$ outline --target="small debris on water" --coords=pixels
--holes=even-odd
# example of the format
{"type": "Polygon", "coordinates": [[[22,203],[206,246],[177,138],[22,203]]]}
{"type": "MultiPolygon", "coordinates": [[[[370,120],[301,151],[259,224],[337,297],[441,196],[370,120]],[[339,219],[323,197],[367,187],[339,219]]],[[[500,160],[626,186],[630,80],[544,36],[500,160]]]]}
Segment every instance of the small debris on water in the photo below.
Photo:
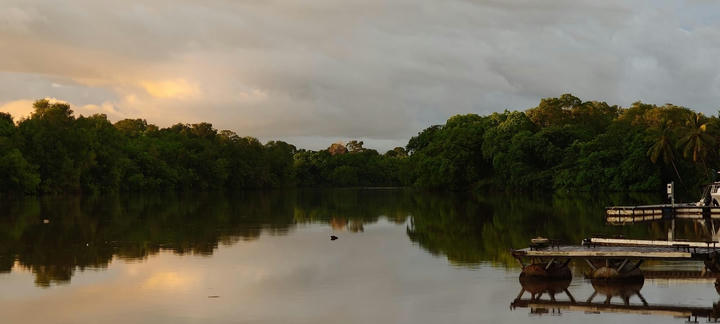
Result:
{"type": "Polygon", "coordinates": [[[330,238],[332,241],[336,240],[339,238],[337,236],[333,235],[331,235],[330,238]]]}
{"type": "Polygon", "coordinates": [[[43,219],[43,224],[49,224],[50,222],[50,220],[48,219],[43,219]]]}
{"type": "Polygon", "coordinates": [[[208,296],[208,298],[218,298],[221,296],[215,295],[210,295],[212,296],[208,296]]]}

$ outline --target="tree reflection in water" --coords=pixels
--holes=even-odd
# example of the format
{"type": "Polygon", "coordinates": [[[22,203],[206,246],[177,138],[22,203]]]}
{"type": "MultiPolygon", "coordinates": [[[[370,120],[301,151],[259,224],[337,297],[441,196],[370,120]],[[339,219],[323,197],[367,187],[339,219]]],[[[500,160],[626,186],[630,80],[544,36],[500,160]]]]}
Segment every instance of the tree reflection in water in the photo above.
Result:
{"type": "MultiPolygon", "coordinates": [[[[604,207],[608,205],[626,204],[653,201],[653,197],[617,195],[613,196],[591,195],[570,197],[566,196],[542,197],[516,194],[500,195],[474,194],[476,195],[435,195],[419,199],[415,202],[412,222],[407,231],[409,237],[432,253],[446,255],[451,263],[473,265],[488,261],[508,266],[515,266],[516,262],[509,253],[509,249],[527,247],[531,238],[541,236],[559,240],[566,244],[579,244],[583,238],[593,235],[621,235],[637,238],[656,238],[665,235],[664,224],[656,224],[621,227],[607,226],[604,221],[604,207]]],[[[697,230],[690,224],[680,224],[677,229],[686,237],[696,236],[697,230]]]]}
{"type": "MultiPolygon", "coordinates": [[[[488,261],[508,266],[516,266],[508,250],[525,246],[530,238],[541,235],[576,243],[586,236],[596,233],[630,235],[634,237],[661,237],[665,231],[662,224],[621,227],[607,227],[602,220],[603,206],[611,204],[656,201],[649,197],[534,197],[525,195],[479,194],[434,194],[410,190],[362,189],[320,189],[254,192],[85,197],[73,196],[53,196],[4,199],[0,207],[0,271],[9,272],[15,265],[33,271],[38,286],[68,282],[77,269],[104,268],[115,258],[126,260],[144,259],[162,250],[183,254],[211,255],[218,246],[256,239],[262,235],[285,235],[301,223],[327,223],[333,231],[363,232],[366,224],[375,223],[381,218],[396,224],[406,224],[409,239],[431,253],[445,256],[452,264],[473,265],[488,261]]],[[[688,236],[697,235],[699,228],[687,224],[678,226],[677,232],[688,236]]]]}
{"type": "Polygon", "coordinates": [[[390,195],[383,191],[371,190],[308,190],[304,191],[282,191],[188,194],[165,194],[134,196],[114,196],[92,197],[66,196],[28,197],[4,200],[1,206],[0,227],[0,272],[10,272],[15,264],[33,272],[38,286],[68,282],[77,269],[106,268],[112,259],[133,260],[143,259],[164,249],[179,254],[211,255],[218,246],[256,239],[262,234],[285,235],[299,223],[319,222],[336,224],[337,229],[362,230],[363,224],[375,222],[382,216],[394,222],[403,224],[407,215],[406,208],[400,208],[403,199],[396,199],[402,192],[392,191],[390,195]]]}

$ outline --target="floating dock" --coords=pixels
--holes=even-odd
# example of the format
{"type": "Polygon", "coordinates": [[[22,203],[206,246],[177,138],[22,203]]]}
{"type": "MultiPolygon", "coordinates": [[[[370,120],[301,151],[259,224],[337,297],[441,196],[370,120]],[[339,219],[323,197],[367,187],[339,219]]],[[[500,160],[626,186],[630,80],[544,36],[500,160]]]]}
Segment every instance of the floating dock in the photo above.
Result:
{"type": "Polygon", "coordinates": [[[567,266],[570,261],[576,259],[583,259],[592,270],[588,277],[592,279],[614,280],[619,279],[636,279],[644,277],[638,267],[646,260],[685,261],[702,261],[705,265],[705,270],[720,274],[720,227],[716,228],[715,223],[720,224],[720,207],[717,202],[720,197],[720,181],[712,186],[712,204],[688,203],[676,204],[674,200],[674,184],[668,184],[668,196],[672,204],[606,207],[604,215],[606,222],[613,225],[623,225],[644,222],[664,222],[668,224],[667,240],[640,240],[620,238],[604,238],[596,237],[583,240],[582,245],[558,245],[556,241],[540,238],[533,239],[531,247],[512,251],[512,255],[520,262],[523,268],[521,277],[533,277],[551,279],[566,279],[572,276],[567,266]],[[684,241],[675,239],[675,220],[688,220],[697,222],[708,229],[709,238],[704,241],[684,241]]]}
{"type": "Polygon", "coordinates": [[[548,258],[564,259],[568,258],[595,259],[639,259],[685,260],[703,260],[708,259],[710,253],[715,252],[711,249],[684,246],[684,248],[666,247],[624,246],[561,246],[557,247],[544,249],[533,249],[529,248],[512,251],[513,256],[517,258],[548,258]]]}
{"type": "Polygon", "coordinates": [[[620,238],[605,238],[596,237],[586,240],[584,245],[593,246],[637,246],[660,247],[683,248],[702,248],[713,249],[720,247],[720,243],[714,240],[698,241],[672,240],[640,240],[620,238]]]}
{"type": "Polygon", "coordinates": [[[720,274],[720,243],[713,241],[696,242],[686,241],[632,240],[626,239],[591,238],[584,240],[583,245],[552,245],[540,247],[533,247],[511,251],[512,255],[519,261],[523,268],[522,277],[531,277],[551,279],[566,279],[572,276],[567,268],[568,263],[572,260],[582,259],[592,270],[587,276],[592,279],[617,280],[629,279],[634,280],[645,277],[639,269],[640,265],[646,260],[683,261],[694,261],[703,262],[707,270],[720,274]]]}

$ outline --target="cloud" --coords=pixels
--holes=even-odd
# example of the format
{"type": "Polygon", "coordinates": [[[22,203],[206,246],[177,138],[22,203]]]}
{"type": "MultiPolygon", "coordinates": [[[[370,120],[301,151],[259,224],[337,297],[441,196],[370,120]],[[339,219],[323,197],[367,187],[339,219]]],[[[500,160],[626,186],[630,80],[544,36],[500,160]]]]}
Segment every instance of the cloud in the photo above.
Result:
{"type": "Polygon", "coordinates": [[[117,110],[113,103],[106,101],[99,105],[91,104],[84,105],[76,109],[80,111],[80,113],[91,114],[105,114],[110,118],[116,120],[128,118],[132,118],[132,116],[127,116],[122,112],[117,110]]]}
{"type": "Polygon", "coordinates": [[[32,105],[34,100],[16,100],[0,104],[0,112],[10,113],[16,122],[21,119],[28,117],[33,111],[32,105]]]}
{"type": "Polygon", "coordinates": [[[182,99],[196,96],[200,94],[200,91],[197,86],[183,79],[175,79],[173,80],[151,81],[141,81],[140,84],[151,96],[158,98],[163,98],[182,99]]]}
{"type": "MultiPolygon", "coordinates": [[[[33,105],[35,100],[27,99],[23,99],[19,100],[16,100],[3,103],[0,102],[0,112],[10,113],[13,118],[16,122],[24,118],[29,117],[34,110],[33,105]]],[[[51,103],[63,103],[67,104],[68,102],[56,98],[50,97],[45,98],[51,103]]]]}
{"type": "Polygon", "coordinates": [[[174,1],[170,7],[165,1],[111,1],[81,0],[59,7],[49,0],[6,0],[0,6],[0,103],[55,95],[79,106],[108,104],[125,116],[144,118],[163,127],[178,122],[211,121],[215,126],[268,140],[278,138],[295,140],[317,149],[341,139],[356,138],[388,148],[405,144],[408,138],[429,125],[441,123],[453,114],[474,112],[483,114],[506,109],[525,109],[537,104],[540,98],[571,92],[587,100],[602,100],[627,106],[636,99],[659,104],[671,102],[715,114],[720,93],[720,16],[720,4],[709,1],[662,1],[646,2],[571,0],[532,1],[528,0],[451,0],[439,2],[427,0],[273,1],[174,1]]]}
{"type": "Polygon", "coordinates": [[[43,19],[33,10],[26,10],[16,7],[4,8],[0,13],[0,30],[8,30],[21,33],[28,31],[28,26],[35,21],[43,19]]]}

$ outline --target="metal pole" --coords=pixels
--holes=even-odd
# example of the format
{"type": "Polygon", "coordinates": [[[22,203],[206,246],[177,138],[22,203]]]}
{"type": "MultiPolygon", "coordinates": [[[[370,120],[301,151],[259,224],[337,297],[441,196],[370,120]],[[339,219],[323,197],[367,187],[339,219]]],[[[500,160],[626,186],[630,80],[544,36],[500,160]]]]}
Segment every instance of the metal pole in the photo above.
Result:
{"type": "Polygon", "coordinates": [[[674,181],[667,185],[667,194],[670,199],[671,203],[672,211],[671,215],[672,217],[671,222],[671,226],[668,232],[668,241],[674,241],[675,221],[676,212],[675,208],[674,189],[674,181]]]}
{"type": "Polygon", "coordinates": [[[669,229],[668,236],[668,241],[673,241],[674,239],[675,224],[675,220],[674,217],[671,221],[671,228],[669,229]]]}

